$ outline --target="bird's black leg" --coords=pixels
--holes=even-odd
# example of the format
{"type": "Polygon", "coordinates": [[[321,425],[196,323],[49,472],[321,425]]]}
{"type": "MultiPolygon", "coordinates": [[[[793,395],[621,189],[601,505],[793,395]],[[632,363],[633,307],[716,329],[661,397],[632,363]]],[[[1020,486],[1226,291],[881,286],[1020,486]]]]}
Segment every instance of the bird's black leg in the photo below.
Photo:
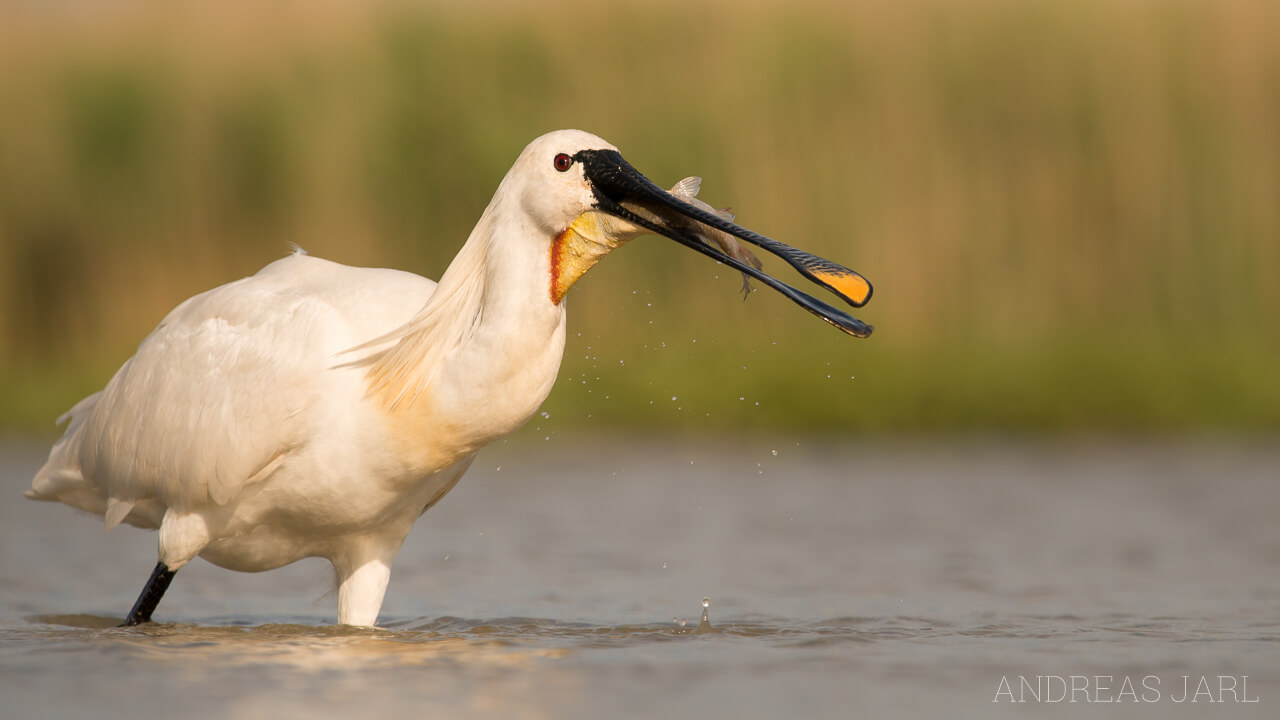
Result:
{"type": "Polygon", "coordinates": [[[172,571],[162,562],[158,562],[147,582],[121,627],[134,626],[151,621],[151,616],[170,584],[177,571],[172,571]]]}

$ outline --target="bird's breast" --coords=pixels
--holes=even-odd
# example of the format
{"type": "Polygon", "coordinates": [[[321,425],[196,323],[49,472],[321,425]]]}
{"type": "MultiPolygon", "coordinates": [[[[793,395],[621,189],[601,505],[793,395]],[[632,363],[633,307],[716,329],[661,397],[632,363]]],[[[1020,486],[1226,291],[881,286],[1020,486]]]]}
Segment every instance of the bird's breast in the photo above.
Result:
{"type": "Polygon", "coordinates": [[[549,332],[523,337],[476,337],[447,360],[421,392],[390,407],[380,408],[381,421],[400,461],[413,473],[428,473],[450,466],[477,451],[485,445],[517,430],[535,414],[553,387],[563,354],[565,335],[564,314],[560,311],[558,320],[549,332]]]}

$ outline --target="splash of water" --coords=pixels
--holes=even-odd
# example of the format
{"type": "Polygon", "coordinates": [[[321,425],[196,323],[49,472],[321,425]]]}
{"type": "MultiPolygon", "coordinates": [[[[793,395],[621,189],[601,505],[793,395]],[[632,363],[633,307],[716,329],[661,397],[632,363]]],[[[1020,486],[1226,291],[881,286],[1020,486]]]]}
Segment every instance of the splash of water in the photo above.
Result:
{"type": "Polygon", "coordinates": [[[694,631],[694,635],[718,632],[711,624],[709,620],[709,612],[710,598],[705,596],[702,600],[703,610],[700,621],[697,627],[694,631]]]}

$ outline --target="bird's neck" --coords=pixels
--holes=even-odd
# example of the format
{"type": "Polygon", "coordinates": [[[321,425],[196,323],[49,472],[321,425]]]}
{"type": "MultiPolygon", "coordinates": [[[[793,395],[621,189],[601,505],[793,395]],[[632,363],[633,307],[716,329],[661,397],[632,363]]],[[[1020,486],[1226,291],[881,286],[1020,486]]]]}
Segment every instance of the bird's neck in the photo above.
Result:
{"type": "Polygon", "coordinates": [[[521,217],[506,217],[491,205],[443,276],[427,304],[405,328],[399,341],[369,363],[370,396],[383,407],[403,445],[433,452],[435,457],[421,459],[424,465],[441,467],[518,428],[534,414],[552,388],[562,358],[565,338],[564,306],[550,301],[550,240],[519,235],[535,232],[521,217]]]}

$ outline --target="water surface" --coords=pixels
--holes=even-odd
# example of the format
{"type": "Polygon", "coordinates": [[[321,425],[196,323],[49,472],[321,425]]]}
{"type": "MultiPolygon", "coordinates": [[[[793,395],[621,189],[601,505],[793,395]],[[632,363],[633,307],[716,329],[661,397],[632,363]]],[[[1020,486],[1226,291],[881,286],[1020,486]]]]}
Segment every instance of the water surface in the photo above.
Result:
{"type": "Polygon", "coordinates": [[[0,444],[0,608],[0,717],[138,717],[171,713],[194,718],[348,717],[369,712],[414,716],[501,717],[1275,717],[1280,708],[1280,450],[1262,441],[816,441],[720,441],[695,445],[679,438],[557,437],[548,443],[500,445],[485,452],[459,487],[419,522],[397,561],[378,630],[335,627],[328,564],[313,560],[257,576],[231,573],[197,561],[180,572],[150,626],[115,629],[155,562],[155,535],[127,527],[104,533],[99,519],[19,497],[46,450],[35,443],[0,444]],[[1077,687],[1059,703],[1057,682],[1077,687]],[[1039,699],[1019,682],[1040,683],[1039,699]]]}

